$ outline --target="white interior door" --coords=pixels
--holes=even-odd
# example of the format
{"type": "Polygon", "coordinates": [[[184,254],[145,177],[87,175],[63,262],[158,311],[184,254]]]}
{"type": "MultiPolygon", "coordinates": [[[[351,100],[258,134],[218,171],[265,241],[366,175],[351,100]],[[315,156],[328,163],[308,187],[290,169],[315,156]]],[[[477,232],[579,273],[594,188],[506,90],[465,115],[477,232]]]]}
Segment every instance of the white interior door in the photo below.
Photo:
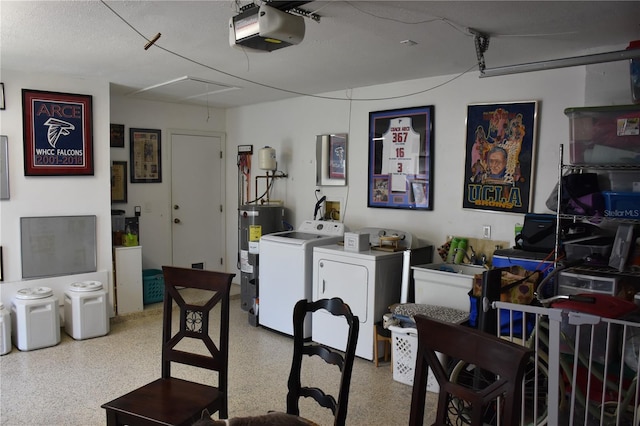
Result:
{"type": "Polygon", "coordinates": [[[222,211],[224,192],[224,170],[221,154],[224,140],[221,135],[190,134],[186,133],[171,133],[171,147],[172,253],[174,266],[189,267],[202,267],[206,269],[224,270],[224,215],[222,211]]]}

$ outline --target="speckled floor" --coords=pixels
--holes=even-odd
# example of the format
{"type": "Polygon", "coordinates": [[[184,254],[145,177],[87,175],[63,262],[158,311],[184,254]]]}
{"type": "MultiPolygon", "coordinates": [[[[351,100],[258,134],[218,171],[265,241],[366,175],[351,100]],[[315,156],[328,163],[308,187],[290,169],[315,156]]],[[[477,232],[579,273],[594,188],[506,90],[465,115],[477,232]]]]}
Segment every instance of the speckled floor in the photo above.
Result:
{"type": "MultiPolygon", "coordinates": [[[[157,378],[160,373],[161,305],[151,305],[142,313],[112,320],[110,332],[106,336],[76,341],[61,331],[61,342],[56,346],[24,352],[14,347],[10,353],[0,357],[0,425],[99,425],[105,423],[105,414],[101,404],[157,378]]],[[[292,350],[292,339],[261,328],[249,325],[246,312],[241,310],[239,297],[236,293],[231,302],[229,389],[230,417],[262,414],[270,410],[285,410],[287,383],[292,350]]],[[[347,421],[348,425],[402,425],[408,423],[411,394],[411,386],[394,381],[389,363],[382,363],[378,368],[371,362],[356,358],[353,374],[347,421]]],[[[308,403],[301,404],[301,413],[322,425],[333,424],[328,411],[308,403]]],[[[430,423],[436,395],[430,393],[427,400],[427,414],[425,425],[430,423]]],[[[308,373],[315,380],[332,381],[323,372],[311,368],[308,373]]]]}

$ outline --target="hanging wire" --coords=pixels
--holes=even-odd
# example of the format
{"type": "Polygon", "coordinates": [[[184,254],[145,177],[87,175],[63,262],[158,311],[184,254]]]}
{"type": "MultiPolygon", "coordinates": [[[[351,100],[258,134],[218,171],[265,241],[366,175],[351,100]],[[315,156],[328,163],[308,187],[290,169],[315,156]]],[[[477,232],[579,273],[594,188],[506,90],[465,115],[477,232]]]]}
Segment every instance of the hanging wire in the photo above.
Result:
{"type": "MultiPolygon", "coordinates": [[[[475,63],[471,67],[441,83],[423,90],[400,95],[387,97],[355,98],[350,98],[312,94],[297,91],[275,86],[238,76],[190,58],[179,53],[166,48],[155,42],[152,46],[165,52],[191,63],[219,73],[242,81],[263,87],[299,96],[309,97],[319,99],[357,102],[380,101],[400,99],[425,93],[441,87],[461,77],[476,67],[475,63]]],[[[151,41],[111,7],[103,0],[99,1],[136,33],[148,42],[151,41]]],[[[433,21],[444,21],[453,26],[455,26],[443,18],[438,18],[433,20],[422,22],[427,23],[433,21]]]]}

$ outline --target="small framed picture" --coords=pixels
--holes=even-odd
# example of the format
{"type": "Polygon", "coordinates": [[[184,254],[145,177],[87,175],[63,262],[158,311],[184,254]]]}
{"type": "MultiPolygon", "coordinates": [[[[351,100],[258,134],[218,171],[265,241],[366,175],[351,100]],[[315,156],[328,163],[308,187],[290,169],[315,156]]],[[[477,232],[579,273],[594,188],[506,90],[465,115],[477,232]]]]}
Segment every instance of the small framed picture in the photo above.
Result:
{"type": "Polygon", "coordinates": [[[114,161],[111,168],[111,203],[127,203],[127,161],[114,161]]]}
{"type": "Polygon", "coordinates": [[[124,148],[125,144],[124,135],[125,130],[125,126],[121,124],[110,124],[110,147],[119,147],[124,148]]]}

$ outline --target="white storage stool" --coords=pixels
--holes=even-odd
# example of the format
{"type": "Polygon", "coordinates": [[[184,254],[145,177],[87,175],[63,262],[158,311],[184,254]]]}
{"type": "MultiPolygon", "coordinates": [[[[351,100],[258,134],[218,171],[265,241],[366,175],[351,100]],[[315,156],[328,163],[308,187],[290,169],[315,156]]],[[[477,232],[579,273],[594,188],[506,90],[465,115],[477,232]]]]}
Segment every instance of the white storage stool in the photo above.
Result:
{"type": "Polygon", "coordinates": [[[75,339],[80,340],[106,335],[109,331],[109,320],[107,300],[107,293],[103,288],[102,282],[97,281],[73,282],[64,294],[64,306],[65,332],[75,339]]]}
{"type": "Polygon", "coordinates": [[[11,315],[14,344],[20,350],[25,351],[57,345],[60,341],[60,328],[59,301],[53,294],[52,289],[47,287],[20,289],[12,300],[11,315]]]}
{"type": "Polygon", "coordinates": [[[4,309],[4,305],[0,302],[0,355],[6,354],[10,352],[12,348],[11,337],[11,318],[9,310],[4,309]]]}

